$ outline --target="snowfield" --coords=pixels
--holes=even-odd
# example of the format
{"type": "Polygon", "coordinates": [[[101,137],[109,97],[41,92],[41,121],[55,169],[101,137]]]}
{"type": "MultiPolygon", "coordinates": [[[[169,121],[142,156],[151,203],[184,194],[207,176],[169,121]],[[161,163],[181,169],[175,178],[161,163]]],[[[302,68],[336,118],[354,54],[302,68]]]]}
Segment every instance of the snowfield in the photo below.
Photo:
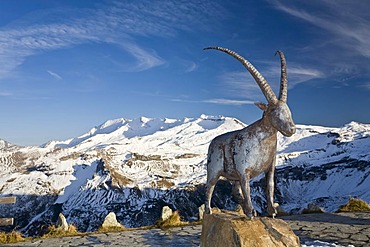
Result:
{"type": "MultiPolygon", "coordinates": [[[[17,202],[15,206],[0,206],[0,217],[15,215],[17,228],[30,235],[42,233],[42,225],[53,223],[60,211],[64,214],[69,222],[75,224],[81,231],[90,231],[98,228],[107,214],[112,211],[116,213],[119,221],[127,227],[133,227],[152,224],[159,218],[161,208],[165,205],[179,211],[185,220],[195,220],[198,216],[198,208],[204,201],[206,174],[206,158],[209,142],[218,135],[245,127],[244,123],[234,118],[218,116],[216,117],[203,115],[198,118],[170,119],[149,118],[143,117],[131,120],[122,118],[107,121],[78,137],[63,141],[51,141],[41,146],[19,147],[0,140],[0,191],[2,195],[17,195],[17,202]]],[[[278,135],[278,147],[276,177],[276,200],[286,212],[298,213],[310,203],[314,203],[329,211],[334,211],[351,197],[358,197],[370,202],[370,193],[368,189],[370,185],[370,125],[352,122],[340,128],[298,125],[296,134],[288,138],[278,135]]],[[[237,204],[231,196],[231,184],[225,181],[220,181],[215,192],[214,205],[222,208],[233,209],[237,204]]],[[[263,214],[265,206],[263,175],[251,181],[252,197],[256,210],[263,214]]]]}

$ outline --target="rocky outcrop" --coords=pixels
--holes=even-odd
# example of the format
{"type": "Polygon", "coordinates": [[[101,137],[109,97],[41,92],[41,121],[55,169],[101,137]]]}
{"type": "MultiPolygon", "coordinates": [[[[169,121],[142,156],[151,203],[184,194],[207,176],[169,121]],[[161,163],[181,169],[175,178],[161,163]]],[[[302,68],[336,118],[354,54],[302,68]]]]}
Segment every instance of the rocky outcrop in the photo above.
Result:
{"type": "Polygon", "coordinates": [[[317,213],[325,213],[325,210],[314,203],[310,203],[306,206],[308,207],[302,210],[303,215],[304,214],[317,213]]]}
{"type": "Polygon", "coordinates": [[[59,229],[63,231],[68,231],[69,227],[69,226],[64,215],[61,213],[59,213],[58,219],[56,225],[57,229],[59,229]]]}
{"type": "Polygon", "coordinates": [[[170,207],[166,206],[165,205],[162,209],[161,220],[164,221],[168,219],[173,213],[172,209],[170,207]]]}
{"type": "Polygon", "coordinates": [[[205,209],[205,204],[203,204],[199,207],[198,208],[198,214],[199,212],[198,220],[203,220],[205,209]]]}
{"type": "Polygon", "coordinates": [[[213,214],[205,214],[203,219],[201,241],[201,247],[214,246],[233,246],[243,247],[278,246],[285,246],[293,247],[300,246],[299,238],[295,235],[288,224],[282,220],[265,217],[258,217],[251,220],[247,219],[243,214],[227,211],[221,212],[213,212],[213,214]]]}
{"type": "Polygon", "coordinates": [[[110,212],[105,218],[103,224],[102,223],[102,228],[106,229],[115,228],[125,228],[117,221],[116,216],[114,212],[110,212]]]}

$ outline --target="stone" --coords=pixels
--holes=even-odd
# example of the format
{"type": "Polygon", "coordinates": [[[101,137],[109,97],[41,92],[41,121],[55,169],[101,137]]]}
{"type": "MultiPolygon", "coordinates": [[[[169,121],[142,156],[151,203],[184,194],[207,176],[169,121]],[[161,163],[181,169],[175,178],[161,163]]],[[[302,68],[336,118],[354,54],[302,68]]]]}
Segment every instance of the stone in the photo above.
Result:
{"type": "Polygon", "coordinates": [[[202,204],[199,208],[198,206],[199,220],[203,220],[203,217],[205,209],[205,204],[202,204]]]}
{"type": "Polygon", "coordinates": [[[68,231],[69,227],[65,217],[62,213],[59,213],[58,218],[56,225],[57,229],[63,230],[64,231],[68,231]]]}
{"type": "Polygon", "coordinates": [[[219,213],[213,211],[213,214],[205,214],[203,220],[201,238],[201,247],[216,246],[230,246],[241,247],[280,246],[295,247],[300,245],[299,238],[294,233],[286,222],[280,219],[277,219],[265,217],[256,217],[252,219],[248,219],[244,214],[235,212],[223,211],[219,213]]]}
{"type": "Polygon", "coordinates": [[[369,239],[366,235],[360,234],[355,234],[351,236],[350,239],[352,239],[356,241],[363,241],[367,242],[369,239]]]}
{"type": "Polygon", "coordinates": [[[313,203],[310,203],[308,204],[306,209],[303,209],[302,213],[304,214],[319,213],[325,213],[325,210],[320,207],[317,205],[313,203]]]}
{"type": "Polygon", "coordinates": [[[164,206],[162,209],[161,220],[164,221],[168,219],[173,213],[172,209],[167,206],[164,206]]]}
{"type": "Polygon", "coordinates": [[[123,226],[117,221],[116,216],[114,212],[110,212],[105,218],[103,224],[102,223],[102,228],[123,228],[123,226]]]}
{"type": "Polygon", "coordinates": [[[277,215],[280,216],[286,216],[290,214],[284,210],[280,205],[276,203],[278,205],[275,207],[277,211],[277,215]]]}

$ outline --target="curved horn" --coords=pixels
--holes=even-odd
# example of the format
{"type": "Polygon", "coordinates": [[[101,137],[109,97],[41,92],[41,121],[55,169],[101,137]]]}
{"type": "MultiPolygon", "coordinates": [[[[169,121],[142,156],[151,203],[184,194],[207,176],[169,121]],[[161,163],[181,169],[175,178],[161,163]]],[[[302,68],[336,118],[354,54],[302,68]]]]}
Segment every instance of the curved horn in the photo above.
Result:
{"type": "Polygon", "coordinates": [[[271,103],[276,104],[278,100],[277,100],[276,96],[270,86],[266,80],[256,68],[247,60],[237,53],[226,48],[220,47],[208,47],[203,49],[204,50],[212,49],[221,51],[226,53],[232,56],[242,63],[247,70],[248,70],[255,80],[269,103],[271,103]]]}
{"type": "Polygon", "coordinates": [[[287,101],[287,71],[286,60],[284,55],[282,51],[278,50],[277,52],[276,50],[275,57],[277,53],[278,55],[279,53],[281,64],[281,76],[280,87],[279,96],[279,100],[286,103],[287,101]]]}

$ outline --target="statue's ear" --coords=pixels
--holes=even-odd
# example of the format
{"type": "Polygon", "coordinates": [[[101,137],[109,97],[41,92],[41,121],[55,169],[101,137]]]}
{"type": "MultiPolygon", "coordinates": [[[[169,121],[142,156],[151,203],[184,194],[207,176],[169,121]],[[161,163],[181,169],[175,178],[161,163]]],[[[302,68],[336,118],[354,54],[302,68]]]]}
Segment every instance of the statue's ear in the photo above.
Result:
{"type": "Polygon", "coordinates": [[[259,108],[264,111],[266,111],[268,107],[267,105],[261,102],[255,102],[254,104],[259,108]]]}

